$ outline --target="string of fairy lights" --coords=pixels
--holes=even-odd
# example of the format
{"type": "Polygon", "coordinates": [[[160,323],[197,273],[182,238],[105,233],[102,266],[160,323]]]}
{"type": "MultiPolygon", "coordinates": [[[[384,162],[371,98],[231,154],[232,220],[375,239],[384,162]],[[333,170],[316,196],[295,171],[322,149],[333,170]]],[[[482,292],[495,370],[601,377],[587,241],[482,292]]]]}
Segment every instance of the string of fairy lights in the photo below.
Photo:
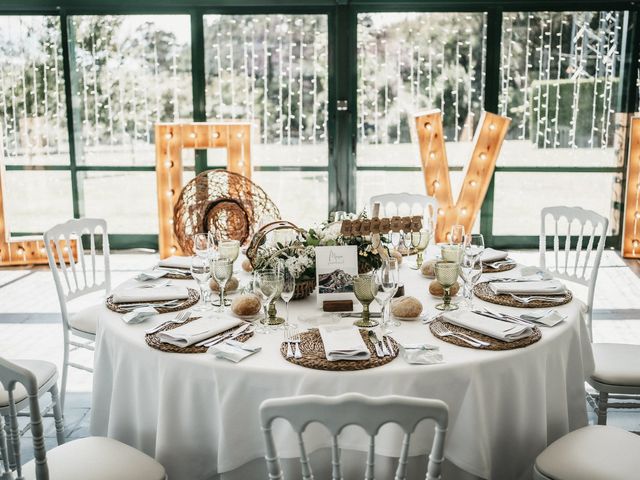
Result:
{"type": "Polygon", "coordinates": [[[484,14],[460,13],[411,13],[403,23],[389,23],[385,14],[361,14],[358,18],[358,131],[361,142],[373,144],[396,144],[410,141],[409,120],[417,110],[437,108],[444,112],[445,134],[448,140],[470,139],[475,129],[473,114],[479,112],[484,99],[484,91],[486,44],[486,20],[484,14]]]}
{"type": "Polygon", "coordinates": [[[512,129],[520,140],[531,140],[540,148],[570,147],[575,148],[612,147],[614,125],[614,98],[617,89],[622,29],[622,13],[602,11],[573,13],[551,12],[507,12],[503,17],[500,111],[513,118],[512,129]]]}

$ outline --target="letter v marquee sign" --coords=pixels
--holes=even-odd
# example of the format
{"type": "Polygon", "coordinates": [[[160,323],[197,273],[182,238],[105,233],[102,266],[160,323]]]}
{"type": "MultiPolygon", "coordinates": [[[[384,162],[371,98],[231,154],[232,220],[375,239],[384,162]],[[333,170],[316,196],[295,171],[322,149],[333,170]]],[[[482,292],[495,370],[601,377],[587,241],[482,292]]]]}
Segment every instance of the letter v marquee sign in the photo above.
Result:
{"type": "Polygon", "coordinates": [[[439,109],[416,114],[415,120],[423,173],[427,195],[434,197],[438,203],[437,219],[435,237],[437,242],[447,241],[451,227],[455,224],[462,224],[467,232],[471,231],[488,189],[500,150],[511,120],[509,118],[487,112],[483,112],[477,129],[475,133],[473,154],[465,169],[463,182],[457,202],[453,203],[449,170],[443,133],[442,115],[439,109]]]}

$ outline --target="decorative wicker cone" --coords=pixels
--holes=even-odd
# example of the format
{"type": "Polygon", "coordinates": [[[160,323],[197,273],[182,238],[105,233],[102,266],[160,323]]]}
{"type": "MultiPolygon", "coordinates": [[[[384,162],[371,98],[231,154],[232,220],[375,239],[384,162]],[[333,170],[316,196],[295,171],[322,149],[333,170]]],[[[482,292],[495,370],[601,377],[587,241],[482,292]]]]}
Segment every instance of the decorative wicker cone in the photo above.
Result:
{"type": "Polygon", "coordinates": [[[252,235],[262,218],[280,218],[279,210],[263,189],[242,175],[224,170],[209,170],[198,175],[183,188],[174,208],[174,230],[179,245],[186,255],[193,255],[193,234],[213,231],[220,232],[220,237],[238,240],[244,245],[252,235]]]}

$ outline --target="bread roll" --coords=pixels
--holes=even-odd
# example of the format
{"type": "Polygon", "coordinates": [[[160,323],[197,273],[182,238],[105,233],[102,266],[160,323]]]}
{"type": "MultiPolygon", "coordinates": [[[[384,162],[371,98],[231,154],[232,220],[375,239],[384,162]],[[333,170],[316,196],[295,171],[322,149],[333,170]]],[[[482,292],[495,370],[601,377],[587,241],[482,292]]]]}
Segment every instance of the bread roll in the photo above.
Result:
{"type": "Polygon", "coordinates": [[[239,316],[250,316],[255,315],[259,313],[261,309],[261,301],[255,294],[249,293],[247,294],[241,294],[234,298],[231,304],[231,308],[232,312],[239,316]]]}
{"type": "Polygon", "coordinates": [[[420,301],[414,297],[410,296],[405,296],[399,298],[393,299],[391,303],[391,313],[395,316],[401,318],[413,318],[417,317],[422,313],[423,307],[420,301]]]}
{"type": "Polygon", "coordinates": [[[433,259],[432,260],[428,260],[423,263],[421,267],[421,271],[422,275],[428,278],[435,278],[435,265],[437,262],[437,260],[433,259]]]}
{"type": "Polygon", "coordinates": [[[247,272],[252,272],[253,268],[248,258],[245,258],[242,263],[242,269],[247,272]]]}
{"type": "MultiPolygon", "coordinates": [[[[436,297],[443,297],[444,293],[444,290],[440,283],[436,280],[433,280],[429,286],[429,290],[430,294],[436,297]]],[[[454,296],[459,292],[460,286],[457,280],[450,289],[450,296],[454,296]]]]}
{"type": "MultiPolygon", "coordinates": [[[[225,293],[228,293],[236,291],[238,289],[239,283],[238,279],[236,277],[232,276],[227,282],[225,286],[225,293]]],[[[210,281],[210,289],[215,292],[219,292],[219,286],[216,280],[212,278],[210,281]]]]}

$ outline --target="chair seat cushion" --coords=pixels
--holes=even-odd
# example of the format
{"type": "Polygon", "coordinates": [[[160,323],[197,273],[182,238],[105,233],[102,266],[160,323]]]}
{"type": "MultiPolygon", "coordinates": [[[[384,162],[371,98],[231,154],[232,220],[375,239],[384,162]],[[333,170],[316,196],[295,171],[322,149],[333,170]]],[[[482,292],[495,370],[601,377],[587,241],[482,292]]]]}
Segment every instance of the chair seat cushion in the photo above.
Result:
{"type": "Polygon", "coordinates": [[[640,345],[604,343],[596,343],[592,344],[595,363],[595,368],[591,377],[598,382],[612,385],[629,386],[640,386],[640,345]]]}
{"type": "MultiPolygon", "coordinates": [[[[47,460],[50,480],[165,480],[165,471],[164,467],[147,455],[129,446],[115,440],[104,437],[88,437],[69,442],[47,451],[47,460]]],[[[25,479],[35,479],[35,459],[23,466],[25,479]]]]}
{"type": "Polygon", "coordinates": [[[69,325],[76,330],[95,335],[97,330],[97,323],[100,312],[103,307],[102,305],[94,305],[78,311],[69,315],[69,325]]]}
{"type": "Polygon", "coordinates": [[[628,480],[638,477],[640,470],[640,437],[629,432],[616,427],[604,426],[588,426],[572,432],[554,442],[539,455],[536,461],[536,470],[553,480],[628,480]]]}
{"type": "MultiPolygon", "coordinates": [[[[29,370],[35,375],[37,382],[39,388],[56,375],[57,372],[55,364],[45,361],[37,360],[10,360],[14,363],[29,370]]],[[[14,391],[14,401],[17,403],[23,400],[27,397],[27,393],[22,384],[16,383],[14,391]]],[[[0,384],[0,408],[9,406],[8,393],[0,384]]]]}

